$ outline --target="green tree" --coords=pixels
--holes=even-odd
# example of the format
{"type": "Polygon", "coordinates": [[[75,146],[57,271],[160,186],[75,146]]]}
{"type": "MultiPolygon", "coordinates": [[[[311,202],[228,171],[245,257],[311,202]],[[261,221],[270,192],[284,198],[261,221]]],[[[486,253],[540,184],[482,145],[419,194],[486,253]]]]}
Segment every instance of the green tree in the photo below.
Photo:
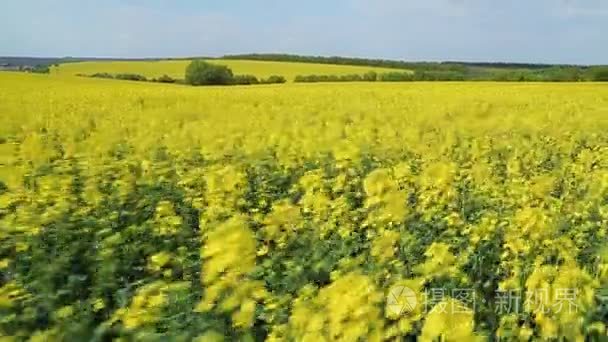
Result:
{"type": "Polygon", "coordinates": [[[34,73],[39,73],[46,74],[50,73],[50,69],[49,66],[45,65],[37,65],[31,69],[31,72],[34,73]]]}
{"type": "Polygon", "coordinates": [[[207,85],[227,85],[232,83],[233,78],[233,74],[231,69],[225,66],[211,64],[203,60],[193,60],[186,69],[185,78],[186,83],[194,86],[207,85]]]}
{"type": "Polygon", "coordinates": [[[594,70],[593,71],[593,81],[604,82],[608,82],[608,67],[600,67],[602,68],[597,68],[594,70]]]}

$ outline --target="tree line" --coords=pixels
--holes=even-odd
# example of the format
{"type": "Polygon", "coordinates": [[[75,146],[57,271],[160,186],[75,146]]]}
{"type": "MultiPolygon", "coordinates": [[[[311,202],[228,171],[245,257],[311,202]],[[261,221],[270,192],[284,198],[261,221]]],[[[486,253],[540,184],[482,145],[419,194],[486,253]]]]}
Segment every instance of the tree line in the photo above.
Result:
{"type": "Polygon", "coordinates": [[[293,82],[300,83],[337,82],[406,82],[429,81],[483,81],[506,82],[582,82],[587,81],[608,82],[608,67],[602,68],[593,68],[583,71],[574,67],[553,67],[548,69],[528,70],[511,70],[488,72],[483,70],[479,71],[474,70],[466,72],[451,70],[430,70],[398,71],[381,73],[371,72],[363,74],[335,75],[297,75],[293,82]]]}
{"type": "MultiPolygon", "coordinates": [[[[426,81],[487,81],[510,82],[576,82],[589,81],[608,82],[608,67],[601,66],[585,68],[574,66],[555,66],[544,68],[523,69],[519,68],[489,68],[486,64],[480,63],[471,67],[466,67],[455,65],[449,68],[432,69],[398,70],[390,72],[379,73],[372,71],[361,74],[333,75],[299,75],[295,77],[294,82],[299,83],[338,82],[403,82],[426,81]]],[[[260,79],[253,75],[235,75],[231,69],[225,65],[213,64],[203,60],[196,59],[190,62],[185,71],[185,79],[181,80],[165,75],[158,78],[149,79],[142,75],[129,73],[116,74],[102,73],[97,73],[87,76],[92,77],[125,80],[185,84],[194,86],[215,85],[245,85],[268,84],[280,84],[288,82],[283,76],[276,75],[260,79]]]]}
{"type": "Polygon", "coordinates": [[[143,75],[132,73],[125,73],[113,74],[105,72],[96,73],[88,75],[80,74],[77,76],[122,80],[163,83],[172,83],[196,86],[213,85],[245,85],[268,84],[280,84],[288,82],[283,76],[275,75],[259,79],[253,75],[235,75],[229,67],[222,65],[211,64],[203,60],[193,60],[187,67],[185,73],[185,79],[179,79],[173,78],[166,74],[157,78],[148,78],[143,75]]]}
{"type": "MultiPolygon", "coordinates": [[[[444,62],[413,62],[378,59],[356,58],[332,56],[333,57],[291,55],[287,54],[240,54],[241,55],[224,55],[221,59],[271,61],[328,64],[377,67],[408,70],[414,73],[410,76],[400,73],[390,73],[384,76],[384,81],[515,81],[538,82],[608,81],[608,66],[596,66],[556,64],[513,63],[465,62],[448,61],[444,62]]],[[[322,82],[359,81],[356,77],[323,76],[319,75],[308,75],[298,77],[298,82],[322,82]]]]}
{"type": "MultiPolygon", "coordinates": [[[[556,64],[514,63],[471,62],[448,61],[442,62],[411,62],[395,60],[341,57],[308,56],[284,54],[240,54],[223,56],[218,59],[273,61],[364,66],[398,69],[395,71],[408,70],[415,74],[409,78],[404,75],[391,74],[385,76],[387,81],[395,80],[404,81],[416,80],[431,81],[457,80],[470,81],[528,81],[533,82],[548,81],[566,82],[589,81],[608,81],[608,65],[599,66],[556,64]]],[[[202,57],[188,58],[145,59],[115,59],[75,58],[71,57],[57,58],[0,57],[0,65],[7,65],[6,70],[12,70],[45,73],[49,72],[48,66],[53,64],[93,60],[139,60],[143,61],[152,60],[166,60],[203,59],[202,57]]],[[[250,75],[232,75],[230,84],[246,84],[279,83],[280,77],[272,77],[263,80],[255,79],[250,75]]],[[[358,76],[352,76],[346,77],[333,76],[319,77],[302,76],[299,80],[336,82],[345,81],[358,81],[358,76]]],[[[173,79],[166,75],[156,79],[146,80],[167,83],[179,83],[186,84],[185,80],[173,79]]],[[[107,78],[129,79],[135,78],[132,76],[116,75],[107,78]]],[[[218,58],[203,58],[208,60],[218,58]]],[[[139,81],[142,77],[136,77],[139,81]]]]}

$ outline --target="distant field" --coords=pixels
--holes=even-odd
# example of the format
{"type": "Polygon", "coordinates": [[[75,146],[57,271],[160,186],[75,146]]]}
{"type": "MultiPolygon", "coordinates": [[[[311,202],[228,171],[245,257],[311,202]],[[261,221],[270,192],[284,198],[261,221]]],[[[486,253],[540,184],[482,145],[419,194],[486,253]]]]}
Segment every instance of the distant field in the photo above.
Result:
{"type": "MultiPolygon", "coordinates": [[[[225,65],[231,68],[235,74],[250,74],[260,78],[276,75],[281,75],[291,81],[298,75],[308,75],[312,74],[325,75],[362,74],[369,71],[384,72],[396,71],[393,69],[373,67],[302,63],[234,60],[213,60],[212,63],[225,65]]],[[[166,74],[174,78],[184,78],[185,69],[190,61],[185,60],[177,61],[139,61],[133,62],[129,61],[111,62],[86,62],[62,64],[58,67],[53,68],[53,73],[64,75],[89,74],[106,72],[112,74],[121,73],[134,73],[143,75],[149,78],[159,77],[166,74]]]]}

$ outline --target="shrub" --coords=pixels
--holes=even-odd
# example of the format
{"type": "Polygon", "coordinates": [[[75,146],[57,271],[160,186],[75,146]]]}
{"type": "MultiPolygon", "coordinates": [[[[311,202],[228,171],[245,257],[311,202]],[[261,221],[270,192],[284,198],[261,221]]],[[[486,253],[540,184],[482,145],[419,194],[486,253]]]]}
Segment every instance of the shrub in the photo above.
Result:
{"type": "Polygon", "coordinates": [[[358,74],[336,75],[298,75],[293,81],[297,83],[334,82],[362,82],[360,81],[371,82],[379,81],[386,82],[428,81],[461,81],[465,79],[465,75],[460,71],[416,71],[415,73],[398,71],[379,74],[375,72],[371,71],[362,75],[358,74]]]}
{"type": "Polygon", "coordinates": [[[106,73],[96,73],[91,75],[90,76],[90,77],[97,78],[103,78],[114,79],[114,76],[112,74],[106,73]]]}
{"type": "Polygon", "coordinates": [[[294,80],[294,82],[303,83],[329,82],[338,82],[340,81],[340,77],[336,75],[298,75],[294,80]]]}
{"type": "MultiPolygon", "coordinates": [[[[416,71],[413,75],[413,80],[418,81],[461,81],[465,80],[465,75],[460,71],[416,71]]],[[[412,77],[410,73],[410,78],[412,77]]]]}
{"type": "Polygon", "coordinates": [[[228,67],[224,66],[211,64],[203,60],[193,60],[186,69],[185,78],[186,83],[194,86],[207,85],[227,85],[233,83],[233,73],[228,67]]]}
{"type": "Polygon", "coordinates": [[[236,85],[247,85],[258,84],[261,82],[255,76],[251,75],[236,75],[233,77],[233,81],[232,83],[236,85]]]}
{"type": "Polygon", "coordinates": [[[329,75],[300,75],[296,76],[294,82],[301,83],[331,82],[360,82],[364,81],[371,82],[377,80],[377,73],[373,72],[369,72],[365,74],[329,75]]]}
{"type": "Polygon", "coordinates": [[[339,76],[338,81],[343,82],[358,82],[363,81],[364,77],[362,75],[356,74],[348,74],[350,75],[345,75],[339,76]]]}
{"type": "Polygon", "coordinates": [[[154,82],[165,83],[176,83],[177,80],[165,74],[165,75],[162,76],[156,79],[153,79],[154,82]]]}
{"type": "Polygon", "coordinates": [[[138,81],[147,81],[147,79],[145,76],[137,74],[125,73],[121,74],[119,74],[115,75],[115,79],[123,80],[138,81]]]}
{"type": "Polygon", "coordinates": [[[363,75],[363,81],[372,82],[373,82],[377,81],[378,77],[378,75],[375,71],[371,71],[366,73],[363,75]]]}
{"type": "Polygon", "coordinates": [[[298,75],[294,78],[294,82],[297,83],[304,83],[309,82],[309,76],[299,75],[298,75]]]}
{"type": "Polygon", "coordinates": [[[261,83],[264,84],[282,84],[287,82],[287,80],[282,76],[276,75],[272,75],[267,78],[262,80],[261,83]]]}
{"type": "Polygon", "coordinates": [[[411,73],[405,72],[389,72],[387,73],[383,73],[379,75],[378,80],[384,82],[398,82],[413,81],[413,76],[411,73]]]}

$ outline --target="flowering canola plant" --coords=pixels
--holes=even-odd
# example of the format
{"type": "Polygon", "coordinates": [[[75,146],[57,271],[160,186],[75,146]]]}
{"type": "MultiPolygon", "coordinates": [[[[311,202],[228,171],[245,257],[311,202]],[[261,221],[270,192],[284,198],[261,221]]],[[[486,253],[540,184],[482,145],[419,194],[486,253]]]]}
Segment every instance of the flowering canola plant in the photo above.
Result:
{"type": "Polygon", "coordinates": [[[0,341],[116,340],[175,341],[267,340],[272,341],[339,341],[419,339],[425,341],[539,340],[600,341],[608,339],[608,88],[599,84],[410,83],[404,84],[332,84],[193,88],[169,85],[100,80],[60,75],[33,75],[0,73],[0,341]]]}

